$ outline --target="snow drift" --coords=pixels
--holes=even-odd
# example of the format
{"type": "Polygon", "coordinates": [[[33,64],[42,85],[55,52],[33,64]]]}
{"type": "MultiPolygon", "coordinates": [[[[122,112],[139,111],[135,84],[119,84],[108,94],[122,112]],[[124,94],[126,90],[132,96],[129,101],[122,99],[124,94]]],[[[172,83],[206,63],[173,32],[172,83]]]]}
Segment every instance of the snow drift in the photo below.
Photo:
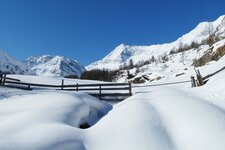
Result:
{"type": "MultiPolygon", "coordinates": [[[[1,99],[0,104],[0,118],[1,122],[0,127],[0,135],[1,139],[0,144],[0,149],[8,150],[15,149],[21,150],[26,149],[47,149],[77,149],[81,150],[84,149],[82,130],[78,128],[82,123],[87,123],[90,125],[94,124],[111,109],[110,105],[99,101],[85,94],[81,93],[73,93],[59,92],[61,93],[41,91],[43,92],[36,92],[25,95],[19,95],[1,99]]],[[[10,90],[7,91],[10,93],[10,90]]]]}

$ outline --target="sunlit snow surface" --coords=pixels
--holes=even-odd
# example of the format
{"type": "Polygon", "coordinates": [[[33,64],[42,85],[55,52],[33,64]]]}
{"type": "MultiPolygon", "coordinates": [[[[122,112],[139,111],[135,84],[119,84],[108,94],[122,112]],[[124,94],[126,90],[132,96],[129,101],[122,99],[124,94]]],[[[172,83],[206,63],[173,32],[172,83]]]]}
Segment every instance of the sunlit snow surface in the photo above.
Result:
{"type": "MultiPolygon", "coordinates": [[[[99,100],[84,93],[55,91],[51,90],[43,90],[25,91],[0,87],[0,149],[5,150],[20,149],[18,150],[31,149],[84,149],[84,131],[78,127],[82,124],[87,123],[93,125],[113,107],[109,104],[99,100]]],[[[29,76],[13,75],[12,77],[20,79],[25,82],[56,84],[62,80],[60,78],[29,76]]],[[[90,81],[80,81],[80,83],[90,83],[90,81]]],[[[67,80],[68,83],[73,81],[67,80]]]]}
{"type": "MultiPolygon", "coordinates": [[[[0,149],[6,150],[19,149],[36,149],[41,150],[45,149],[92,150],[135,150],[139,149],[144,150],[184,150],[224,150],[225,146],[225,87],[224,80],[225,72],[223,71],[210,79],[210,80],[205,86],[197,88],[190,88],[190,83],[185,84],[161,87],[133,88],[134,95],[126,100],[113,106],[98,100],[84,93],[51,91],[47,90],[22,91],[14,89],[0,88],[0,93],[1,97],[0,104],[0,149]],[[79,125],[86,122],[93,126],[88,129],[80,129],[79,125]]],[[[61,78],[51,78],[24,76],[18,76],[14,75],[24,81],[27,80],[40,81],[47,81],[50,83],[60,83],[61,78]]],[[[216,67],[208,67],[209,72],[216,67]]],[[[76,81],[70,80],[67,83],[76,81]]],[[[87,83],[88,81],[82,81],[87,83]]]]}

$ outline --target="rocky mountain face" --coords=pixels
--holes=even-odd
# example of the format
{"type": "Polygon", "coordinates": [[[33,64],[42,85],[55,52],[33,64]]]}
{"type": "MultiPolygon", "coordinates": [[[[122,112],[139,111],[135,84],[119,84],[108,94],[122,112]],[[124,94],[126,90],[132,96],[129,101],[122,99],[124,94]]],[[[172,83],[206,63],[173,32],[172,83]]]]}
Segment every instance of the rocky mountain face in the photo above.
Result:
{"type": "Polygon", "coordinates": [[[85,70],[85,69],[78,61],[63,57],[64,56],[56,56],[45,55],[41,56],[32,56],[28,58],[27,58],[25,62],[30,69],[35,72],[36,75],[47,76],[75,76],[80,77],[81,75],[85,70]]]}
{"type": "Polygon", "coordinates": [[[34,75],[51,76],[73,76],[80,77],[81,75],[85,70],[85,69],[78,61],[63,57],[64,56],[49,56],[51,55],[37,56],[38,57],[32,56],[30,57],[23,62],[18,61],[11,57],[4,51],[0,50],[0,73],[21,74],[30,74],[34,75]]]}
{"type": "Polygon", "coordinates": [[[18,61],[11,57],[5,52],[1,50],[0,51],[0,73],[4,73],[19,74],[32,74],[32,70],[31,72],[28,67],[23,63],[18,61]]]}
{"type": "MultiPolygon", "coordinates": [[[[122,73],[117,77],[116,81],[124,81],[127,73],[124,68],[130,72],[133,76],[132,80],[137,80],[137,78],[143,82],[147,81],[153,81],[159,79],[174,77],[184,74],[189,70],[194,67],[200,67],[201,62],[198,62],[203,55],[208,52],[210,57],[215,54],[218,48],[225,45],[225,14],[216,20],[212,22],[204,22],[200,23],[197,27],[188,33],[179,38],[175,41],[171,43],[162,44],[146,46],[131,46],[122,44],[118,46],[109,54],[103,58],[103,59],[93,63],[86,67],[87,70],[102,69],[115,70],[119,69],[122,73]]],[[[203,64],[211,62],[206,60],[203,64]]],[[[210,61],[217,61],[218,59],[212,60],[210,61]]],[[[222,54],[221,49],[220,49],[220,54],[222,54]]],[[[224,57],[221,55],[218,58],[224,57]]]]}

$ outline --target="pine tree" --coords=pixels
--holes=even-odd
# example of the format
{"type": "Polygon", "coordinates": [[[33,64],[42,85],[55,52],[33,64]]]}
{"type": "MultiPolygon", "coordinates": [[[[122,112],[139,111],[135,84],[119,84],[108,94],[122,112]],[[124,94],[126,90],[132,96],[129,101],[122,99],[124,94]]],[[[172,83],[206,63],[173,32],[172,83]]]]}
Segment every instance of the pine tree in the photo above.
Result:
{"type": "Polygon", "coordinates": [[[134,64],[132,59],[130,59],[129,62],[128,69],[133,69],[134,68],[134,64]]]}

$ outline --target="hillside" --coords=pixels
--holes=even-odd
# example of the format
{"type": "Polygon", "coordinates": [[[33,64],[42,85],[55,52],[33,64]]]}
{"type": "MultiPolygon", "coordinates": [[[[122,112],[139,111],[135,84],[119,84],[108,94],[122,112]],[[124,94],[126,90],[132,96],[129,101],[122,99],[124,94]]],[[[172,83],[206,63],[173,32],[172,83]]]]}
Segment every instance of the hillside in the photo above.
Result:
{"type": "MultiPolygon", "coordinates": [[[[181,75],[187,72],[195,67],[200,67],[201,65],[196,65],[196,60],[201,57],[206,53],[210,51],[212,53],[216,51],[218,47],[225,45],[225,41],[222,39],[225,39],[225,16],[223,15],[216,20],[212,22],[204,22],[200,23],[197,27],[188,33],[184,35],[175,41],[171,43],[162,44],[147,46],[131,46],[122,44],[118,46],[109,54],[103,58],[103,59],[93,63],[86,67],[87,70],[102,69],[114,70],[118,69],[123,70],[132,63],[134,67],[129,68],[131,73],[135,76],[132,80],[136,79],[138,83],[139,82],[151,81],[158,79],[167,78],[173,78],[177,76],[181,75]],[[147,78],[143,78],[144,75],[147,78]]],[[[125,71],[121,71],[121,74],[114,80],[124,82],[126,79],[123,77],[128,73],[125,71]]],[[[205,66],[209,61],[204,63],[205,66]]],[[[207,56],[211,58],[211,55],[207,56]]]]}
{"type": "Polygon", "coordinates": [[[23,63],[16,60],[10,56],[4,51],[0,50],[0,73],[4,73],[17,74],[32,74],[32,70],[31,72],[28,67],[23,63]]]}

